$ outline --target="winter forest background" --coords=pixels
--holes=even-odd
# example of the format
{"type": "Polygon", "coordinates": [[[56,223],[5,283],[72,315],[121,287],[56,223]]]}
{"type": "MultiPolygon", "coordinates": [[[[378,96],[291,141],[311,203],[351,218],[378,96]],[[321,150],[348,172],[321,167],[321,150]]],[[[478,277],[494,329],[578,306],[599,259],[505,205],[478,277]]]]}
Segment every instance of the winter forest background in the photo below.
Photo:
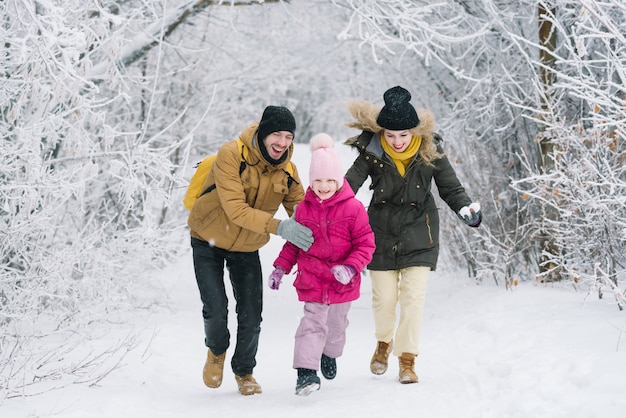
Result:
{"type": "Polygon", "coordinates": [[[382,92],[398,83],[412,91],[414,104],[434,112],[445,147],[470,195],[482,205],[485,216],[481,229],[461,228],[450,211],[442,211],[445,264],[466,266],[470,280],[495,282],[507,292],[523,281],[566,283],[622,309],[626,302],[624,291],[626,252],[626,5],[622,0],[530,1],[487,0],[471,1],[368,0],[250,1],[166,0],[89,1],[75,0],[5,0],[0,3],[2,51],[0,58],[0,343],[0,399],[41,392],[49,380],[70,376],[77,383],[95,383],[116,366],[108,361],[131,347],[132,337],[117,346],[93,350],[79,362],[66,361],[77,348],[94,343],[98,322],[114,323],[125,311],[159,308],[160,289],[150,281],[151,274],[168,265],[189,247],[182,197],[195,162],[227,140],[233,139],[270,104],[289,106],[298,120],[296,142],[307,142],[312,135],[324,130],[340,141],[358,133],[343,126],[350,118],[344,103],[357,97],[382,105],[382,92]]]}

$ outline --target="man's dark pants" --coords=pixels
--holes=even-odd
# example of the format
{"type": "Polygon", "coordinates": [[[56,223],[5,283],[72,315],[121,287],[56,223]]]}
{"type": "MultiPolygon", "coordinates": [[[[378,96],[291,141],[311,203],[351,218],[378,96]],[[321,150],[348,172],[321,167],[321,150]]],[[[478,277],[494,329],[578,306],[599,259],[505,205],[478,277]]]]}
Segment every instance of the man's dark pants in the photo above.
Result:
{"type": "Polygon", "coordinates": [[[231,362],[232,371],[239,376],[252,373],[255,366],[259,339],[263,298],[263,281],[258,251],[250,252],[233,252],[217,248],[202,240],[191,238],[195,274],[203,306],[202,311],[205,333],[205,344],[214,354],[219,355],[226,351],[230,344],[230,333],[228,327],[228,300],[224,279],[224,265],[227,268],[236,304],[237,324],[237,336],[235,350],[231,362]]]}

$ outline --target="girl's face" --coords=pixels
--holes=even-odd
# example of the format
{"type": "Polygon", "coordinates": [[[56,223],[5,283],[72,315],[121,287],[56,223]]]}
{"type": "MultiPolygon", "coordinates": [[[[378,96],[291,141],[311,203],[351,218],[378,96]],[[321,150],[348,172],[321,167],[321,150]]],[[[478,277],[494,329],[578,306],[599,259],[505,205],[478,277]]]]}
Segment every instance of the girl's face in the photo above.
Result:
{"type": "Polygon", "coordinates": [[[336,180],[330,179],[316,179],[311,183],[311,188],[318,198],[322,200],[326,200],[333,196],[338,190],[338,185],[336,180]]]}
{"type": "Polygon", "coordinates": [[[409,130],[402,130],[398,131],[390,130],[385,129],[383,136],[385,140],[394,150],[398,152],[402,152],[406,150],[412,139],[412,135],[409,130]]]}

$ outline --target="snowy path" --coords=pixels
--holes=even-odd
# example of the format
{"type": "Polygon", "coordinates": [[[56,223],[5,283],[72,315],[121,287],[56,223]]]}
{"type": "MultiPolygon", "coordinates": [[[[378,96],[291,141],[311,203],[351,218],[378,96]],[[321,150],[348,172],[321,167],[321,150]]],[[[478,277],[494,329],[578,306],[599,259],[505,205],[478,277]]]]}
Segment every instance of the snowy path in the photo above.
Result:
{"type": "MultiPolygon", "coordinates": [[[[607,303],[593,298],[583,305],[583,294],[559,287],[537,289],[531,284],[524,284],[512,292],[488,283],[478,287],[465,278],[433,275],[429,286],[421,352],[415,364],[421,383],[401,386],[396,380],[397,363],[393,357],[388,373],[382,376],[370,375],[368,364],[374,345],[370,307],[369,280],[364,281],[362,297],[353,306],[345,355],[338,362],[338,377],[332,381],[323,381],[321,390],[307,397],[294,396],[295,373],[291,368],[293,337],[302,308],[287,276],[279,292],[265,290],[265,308],[256,376],[264,391],[261,396],[244,397],[238,394],[232,373],[227,366],[223,386],[215,391],[202,385],[201,371],[206,351],[202,343],[201,309],[189,256],[164,274],[163,285],[168,291],[171,309],[138,322],[146,327],[146,340],[125,359],[126,367],[116,371],[95,388],[75,386],[33,398],[8,400],[0,408],[2,417],[203,417],[295,417],[302,418],[339,417],[383,417],[416,416],[420,417],[615,418],[626,416],[626,394],[623,383],[626,372],[626,343],[621,336],[626,326],[626,315],[607,303]],[[148,345],[148,339],[154,331],[154,337],[148,345]]],[[[268,245],[262,252],[265,273],[269,272],[277,247],[268,245]]]]}

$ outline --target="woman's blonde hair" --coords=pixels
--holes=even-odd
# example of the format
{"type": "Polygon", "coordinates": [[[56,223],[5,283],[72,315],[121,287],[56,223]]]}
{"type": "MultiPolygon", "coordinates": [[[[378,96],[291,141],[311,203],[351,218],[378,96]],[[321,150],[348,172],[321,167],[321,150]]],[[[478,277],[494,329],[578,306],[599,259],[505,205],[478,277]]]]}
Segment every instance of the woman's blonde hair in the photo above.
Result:
{"type": "MultiPolygon", "coordinates": [[[[428,166],[432,166],[434,161],[444,156],[444,154],[438,151],[434,138],[435,119],[431,112],[425,109],[416,109],[420,122],[417,126],[409,130],[413,136],[418,136],[422,138],[421,144],[418,153],[424,163],[428,166]]],[[[381,109],[364,100],[359,99],[353,101],[348,104],[348,110],[355,120],[346,124],[348,127],[377,133],[382,136],[385,130],[375,122],[381,109]]]]}

